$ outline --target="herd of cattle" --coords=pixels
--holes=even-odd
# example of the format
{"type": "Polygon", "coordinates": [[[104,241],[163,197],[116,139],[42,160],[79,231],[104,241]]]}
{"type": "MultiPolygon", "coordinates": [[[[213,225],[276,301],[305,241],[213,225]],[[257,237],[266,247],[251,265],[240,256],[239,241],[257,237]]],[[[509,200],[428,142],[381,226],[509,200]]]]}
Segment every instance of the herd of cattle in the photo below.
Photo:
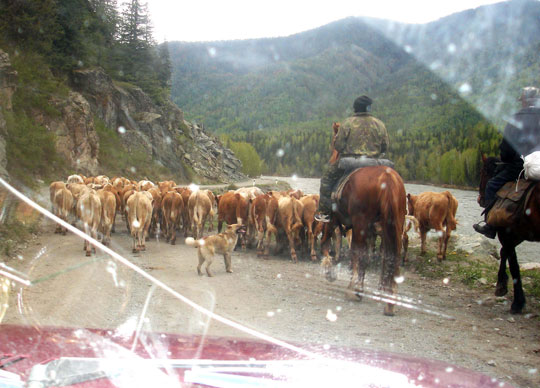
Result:
{"type": "MultiPolygon", "coordinates": [[[[115,225],[117,213],[121,215],[133,240],[132,249],[134,253],[145,249],[145,240],[160,231],[171,244],[175,245],[177,232],[199,239],[212,230],[216,213],[218,233],[224,224],[244,224],[248,233],[240,236],[239,242],[244,250],[247,245],[255,245],[259,255],[268,256],[273,235],[278,249],[288,244],[292,261],[297,262],[297,248],[304,247],[313,261],[317,260],[316,241],[324,226],[314,219],[319,203],[319,194],[304,194],[301,190],[271,191],[265,193],[258,187],[246,187],[216,195],[212,191],[200,189],[195,186],[185,187],[179,186],[173,181],[152,182],[147,180],[137,182],[121,177],[109,178],[105,176],[87,177],[80,175],[70,175],[66,182],[57,181],[50,184],[50,196],[53,214],[67,222],[79,220],[86,234],[108,245],[115,225]]],[[[424,253],[427,232],[434,228],[439,236],[438,258],[442,260],[445,256],[447,243],[451,233],[456,227],[455,215],[458,203],[451,193],[447,191],[442,193],[428,192],[407,196],[409,212],[403,237],[405,256],[408,242],[407,233],[413,223],[420,234],[424,253]]],[[[84,247],[87,257],[91,255],[92,246],[85,240],[84,247]]],[[[58,224],[55,232],[65,234],[67,230],[58,224]]]]}

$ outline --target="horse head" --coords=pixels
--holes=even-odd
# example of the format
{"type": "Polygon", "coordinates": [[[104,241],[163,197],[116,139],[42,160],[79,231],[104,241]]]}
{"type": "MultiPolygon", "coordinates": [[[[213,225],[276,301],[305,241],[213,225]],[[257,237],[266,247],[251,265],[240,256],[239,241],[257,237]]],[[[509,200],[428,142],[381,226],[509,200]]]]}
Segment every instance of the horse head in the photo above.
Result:
{"type": "Polygon", "coordinates": [[[330,159],[329,162],[331,164],[335,163],[338,159],[339,158],[339,154],[337,150],[335,148],[335,143],[340,126],[340,122],[333,122],[332,128],[333,130],[333,134],[331,144],[331,148],[332,154],[330,159]]]}
{"type": "Polygon", "coordinates": [[[495,173],[498,163],[500,163],[500,159],[496,157],[486,157],[485,154],[482,154],[482,166],[480,172],[479,195],[477,199],[478,204],[482,207],[486,207],[485,198],[485,190],[489,179],[493,177],[495,173]]]}

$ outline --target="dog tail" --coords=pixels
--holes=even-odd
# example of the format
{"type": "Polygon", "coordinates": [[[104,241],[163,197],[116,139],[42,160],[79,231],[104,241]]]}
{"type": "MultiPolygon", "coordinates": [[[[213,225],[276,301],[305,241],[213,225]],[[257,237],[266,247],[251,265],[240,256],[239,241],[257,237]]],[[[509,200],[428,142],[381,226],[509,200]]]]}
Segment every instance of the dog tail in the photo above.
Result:
{"type": "Polygon", "coordinates": [[[200,242],[202,240],[196,240],[192,237],[187,237],[185,240],[186,245],[191,246],[197,248],[201,245],[200,242]]]}

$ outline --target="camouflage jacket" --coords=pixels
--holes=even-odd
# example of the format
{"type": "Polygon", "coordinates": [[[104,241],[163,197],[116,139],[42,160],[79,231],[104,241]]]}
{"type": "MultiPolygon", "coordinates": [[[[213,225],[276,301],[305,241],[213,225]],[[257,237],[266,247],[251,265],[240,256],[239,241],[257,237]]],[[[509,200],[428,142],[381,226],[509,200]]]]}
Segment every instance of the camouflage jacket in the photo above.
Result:
{"type": "Polygon", "coordinates": [[[341,125],[336,138],[334,146],[341,156],[360,156],[362,155],[373,158],[377,158],[388,149],[389,141],[388,133],[383,122],[373,116],[369,113],[355,113],[354,115],[346,119],[341,125]]]}

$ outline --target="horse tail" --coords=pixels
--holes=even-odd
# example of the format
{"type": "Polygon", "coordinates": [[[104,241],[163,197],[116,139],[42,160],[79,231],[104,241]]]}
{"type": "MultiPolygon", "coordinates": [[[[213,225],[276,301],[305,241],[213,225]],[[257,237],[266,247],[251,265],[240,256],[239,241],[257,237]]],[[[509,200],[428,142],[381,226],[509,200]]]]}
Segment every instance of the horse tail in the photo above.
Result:
{"type": "Polygon", "coordinates": [[[396,261],[401,252],[402,244],[402,239],[406,210],[406,201],[404,185],[400,177],[394,172],[387,169],[381,178],[380,203],[381,221],[383,242],[383,249],[385,257],[396,261]]]}
{"type": "Polygon", "coordinates": [[[456,210],[457,212],[458,203],[457,199],[448,191],[446,191],[441,194],[445,194],[448,199],[448,204],[446,216],[445,218],[447,226],[450,230],[455,230],[457,225],[457,221],[455,218],[456,210]]]}

